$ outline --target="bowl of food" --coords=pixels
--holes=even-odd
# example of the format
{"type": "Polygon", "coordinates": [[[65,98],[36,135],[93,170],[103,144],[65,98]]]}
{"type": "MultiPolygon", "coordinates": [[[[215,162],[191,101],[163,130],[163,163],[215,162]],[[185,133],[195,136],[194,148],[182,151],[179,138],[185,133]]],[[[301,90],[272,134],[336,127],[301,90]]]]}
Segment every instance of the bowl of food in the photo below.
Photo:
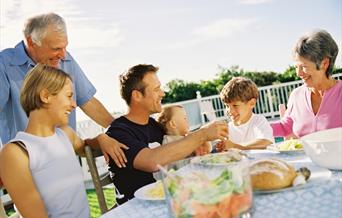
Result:
{"type": "Polygon", "coordinates": [[[305,136],[301,137],[302,143],[303,141],[304,149],[305,153],[309,156],[314,163],[322,167],[334,170],[342,170],[342,127],[338,128],[329,129],[312,133],[305,136]]]}
{"type": "Polygon", "coordinates": [[[252,206],[252,190],[250,180],[248,162],[237,163],[233,165],[204,165],[192,163],[190,159],[185,159],[165,166],[162,175],[162,179],[166,196],[170,217],[205,217],[209,218],[220,217],[238,217],[249,212],[252,206]]]}
{"type": "Polygon", "coordinates": [[[241,150],[236,149],[231,149],[227,150],[229,151],[217,153],[213,153],[201,156],[197,156],[191,159],[191,163],[195,164],[210,165],[223,165],[234,164],[237,162],[245,160],[248,156],[241,151],[241,150]]]}

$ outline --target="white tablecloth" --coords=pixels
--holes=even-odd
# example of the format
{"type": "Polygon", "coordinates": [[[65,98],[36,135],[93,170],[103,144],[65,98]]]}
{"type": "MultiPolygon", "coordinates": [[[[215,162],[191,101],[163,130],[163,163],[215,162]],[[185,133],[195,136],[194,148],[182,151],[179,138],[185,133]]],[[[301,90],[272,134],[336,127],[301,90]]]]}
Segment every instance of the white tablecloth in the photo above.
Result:
{"type": "MultiPolygon", "coordinates": [[[[251,211],[252,218],[264,218],[268,217],[277,218],[286,218],[293,217],[304,218],[313,217],[342,218],[342,171],[332,171],[332,177],[327,180],[323,180],[303,188],[268,194],[254,194],[253,199],[253,207],[251,211]]],[[[149,201],[137,199],[135,198],[118,207],[113,210],[106,213],[101,218],[158,218],[165,218],[169,217],[166,201],[149,201]]],[[[302,162],[309,164],[314,164],[304,154],[295,156],[286,154],[259,152],[250,155],[259,158],[272,156],[271,157],[283,158],[289,161],[302,162]]]]}

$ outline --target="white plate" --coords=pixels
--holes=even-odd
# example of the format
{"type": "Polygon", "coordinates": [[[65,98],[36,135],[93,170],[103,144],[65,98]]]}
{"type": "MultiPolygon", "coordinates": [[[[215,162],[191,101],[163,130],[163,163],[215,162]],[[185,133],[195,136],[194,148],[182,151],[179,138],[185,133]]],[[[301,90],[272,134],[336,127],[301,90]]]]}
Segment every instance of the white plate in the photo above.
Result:
{"type": "MultiPolygon", "coordinates": [[[[208,160],[216,158],[221,158],[221,161],[225,161],[227,160],[224,160],[232,157],[232,153],[230,152],[219,152],[221,153],[206,154],[208,155],[201,156],[197,156],[191,159],[191,163],[193,164],[197,164],[205,166],[223,166],[235,164],[247,158],[243,155],[239,155],[241,156],[241,160],[233,160],[230,162],[223,162],[211,163],[206,161],[210,161],[208,160]]],[[[238,155],[240,154],[235,154],[238,155]]]]}
{"type": "Polygon", "coordinates": [[[156,201],[165,200],[165,197],[160,198],[156,197],[152,197],[147,194],[147,192],[153,188],[157,185],[157,182],[153,183],[146,185],[135,191],[134,196],[139,199],[146,200],[156,201]]]}
{"type": "Polygon", "coordinates": [[[273,144],[269,146],[267,146],[268,151],[269,150],[276,151],[280,153],[289,154],[297,154],[304,153],[304,149],[302,148],[303,149],[291,150],[279,150],[279,145],[283,143],[284,142],[279,142],[274,144],[273,144]]]}
{"type": "MultiPolygon", "coordinates": [[[[268,190],[254,190],[253,193],[256,194],[266,194],[279,192],[295,190],[306,188],[308,188],[317,184],[317,183],[321,183],[329,179],[332,175],[331,171],[325,168],[320,167],[312,164],[306,163],[292,163],[292,165],[296,168],[294,169],[298,169],[301,167],[306,167],[311,171],[311,175],[310,177],[305,184],[301,185],[295,186],[280,189],[268,190]]],[[[289,163],[291,163],[290,160],[289,163]]]]}
{"type": "Polygon", "coordinates": [[[299,154],[304,153],[304,149],[299,149],[297,150],[278,150],[279,153],[290,154],[299,154]]]}

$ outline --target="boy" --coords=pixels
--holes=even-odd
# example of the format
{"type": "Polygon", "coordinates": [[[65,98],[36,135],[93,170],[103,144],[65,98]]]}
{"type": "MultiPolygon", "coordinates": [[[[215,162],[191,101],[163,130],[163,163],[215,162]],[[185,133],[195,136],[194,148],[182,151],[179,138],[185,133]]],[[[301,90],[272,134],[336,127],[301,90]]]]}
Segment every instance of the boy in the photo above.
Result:
{"type": "Polygon", "coordinates": [[[248,78],[239,77],[235,77],[225,85],[220,94],[221,99],[224,103],[227,109],[227,113],[231,121],[228,125],[229,133],[228,139],[223,142],[216,145],[216,150],[221,151],[227,150],[230,148],[235,148],[243,150],[254,149],[264,149],[274,141],[272,128],[264,116],[252,113],[253,108],[255,107],[258,96],[258,90],[256,84],[248,78]]]}

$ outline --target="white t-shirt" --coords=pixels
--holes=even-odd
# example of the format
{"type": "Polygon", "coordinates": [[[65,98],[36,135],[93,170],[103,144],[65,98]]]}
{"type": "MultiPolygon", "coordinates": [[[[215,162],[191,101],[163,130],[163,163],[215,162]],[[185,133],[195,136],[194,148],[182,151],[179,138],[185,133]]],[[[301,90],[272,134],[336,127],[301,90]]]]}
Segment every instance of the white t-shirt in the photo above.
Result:
{"type": "Polygon", "coordinates": [[[229,122],[228,126],[229,130],[229,139],[234,143],[239,144],[243,146],[254,140],[259,139],[266,139],[272,142],[273,144],[274,140],[273,135],[273,131],[269,123],[266,118],[262,115],[258,114],[252,114],[252,115],[249,121],[239,126],[235,126],[233,122],[229,122]]]}

